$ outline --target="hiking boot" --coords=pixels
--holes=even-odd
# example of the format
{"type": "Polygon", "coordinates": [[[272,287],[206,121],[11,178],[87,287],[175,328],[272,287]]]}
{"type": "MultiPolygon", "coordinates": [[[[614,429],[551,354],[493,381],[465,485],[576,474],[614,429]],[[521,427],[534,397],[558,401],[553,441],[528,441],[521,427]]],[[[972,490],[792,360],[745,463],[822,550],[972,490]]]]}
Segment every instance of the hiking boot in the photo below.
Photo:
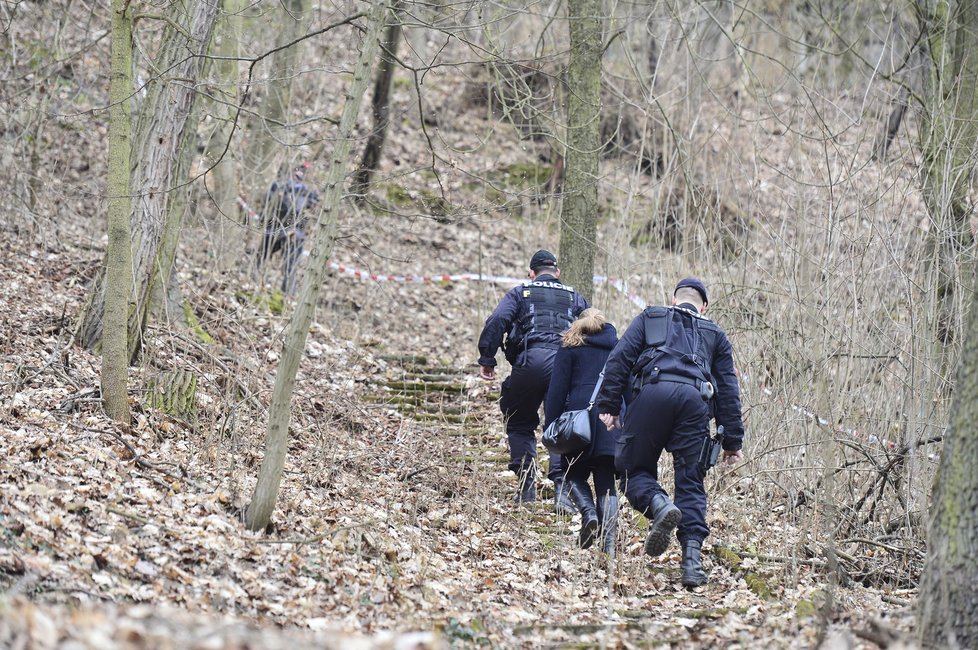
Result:
{"type": "Polygon", "coordinates": [[[578,509],[572,501],[569,494],[569,490],[567,485],[563,479],[559,478],[553,480],[555,493],[554,498],[554,504],[556,515],[572,516],[578,512],[578,509]]]}
{"type": "Polygon", "coordinates": [[[644,546],[645,553],[651,557],[657,557],[663,554],[668,548],[672,534],[682,519],[682,513],[665,494],[656,494],[652,501],[652,511],[653,519],[644,546]]]}
{"type": "Polygon", "coordinates": [[[568,481],[567,485],[571,498],[576,505],[581,515],[581,525],[578,544],[580,548],[586,549],[592,546],[597,537],[599,521],[593,496],[590,487],[584,481],[568,481]]]}
{"type": "Polygon", "coordinates": [[[688,540],[683,544],[681,565],[682,571],[681,582],[684,587],[698,587],[707,584],[707,576],[702,567],[701,554],[701,542],[697,540],[688,540]]]}
{"type": "Polygon", "coordinates": [[[522,468],[517,472],[518,482],[518,489],[513,499],[516,504],[532,503],[536,501],[536,494],[535,471],[534,466],[531,464],[522,468]]]}
{"type": "Polygon", "coordinates": [[[617,496],[606,496],[600,498],[598,502],[598,511],[601,524],[602,551],[610,558],[615,557],[615,553],[617,532],[617,524],[619,512],[619,500],[617,496]]]}

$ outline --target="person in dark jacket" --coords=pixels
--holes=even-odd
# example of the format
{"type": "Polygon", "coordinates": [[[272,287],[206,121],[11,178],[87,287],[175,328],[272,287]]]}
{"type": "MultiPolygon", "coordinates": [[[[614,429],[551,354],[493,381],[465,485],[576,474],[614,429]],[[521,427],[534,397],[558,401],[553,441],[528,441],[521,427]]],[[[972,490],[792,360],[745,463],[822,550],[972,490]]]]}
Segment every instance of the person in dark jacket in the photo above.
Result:
{"type": "Polygon", "coordinates": [[[294,168],[290,179],[285,182],[274,181],[266,193],[263,203],[264,231],[257,261],[259,270],[266,261],[277,252],[281,251],[283,263],[283,276],[281,288],[284,293],[291,294],[295,291],[297,266],[303,252],[306,222],[308,218],[307,211],[319,205],[319,194],[303,182],[307,165],[302,165],[294,168]]]}
{"type": "MultiPolygon", "coordinates": [[[[587,549],[599,538],[602,540],[602,549],[610,556],[614,556],[618,512],[619,508],[614,467],[615,435],[598,418],[598,410],[592,407],[591,418],[592,441],[588,448],[576,455],[563,455],[562,460],[569,494],[581,514],[579,547],[587,549]],[[594,493],[588,481],[593,477],[594,493]]],[[[551,381],[545,400],[545,428],[563,412],[587,408],[606,360],[618,341],[616,329],[598,309],[588,307],[562,336],[562,346],[556,353],[551,381]]]]}
{"type": "MultiPolygon", "coordinates": [[[[538,250],[532,257],[529,265],[528,280],[508,291],[486,321],[478,342],[480,377],[488,381],[495,379],[496,353],[501,347],[512,367],[511,374],[502,382],[500,407],[506,421],[506,430],[510,453],[509,468],[517,475],[519,487],[514,500],[519,504],[536,501],[536,429],[539,424],[539,409],[549,386],[554,357],[559,347],[562,332],[589,306],[585,298],[559,280],[560,271],[555,256],[547,250],[538,250]]],[[[558,454],[551,454],[548,474],[555,485],[555,505],[559,513],[571,514],[577,510],[569,500],[563,485],[563,471],[558,454]]]]}
{"type": "Polygon", "coordinates": [[[707,287],[697,278],[687,278],[677,283],[671,307],[649,307],[632,322],[607,360],[604,383],[597,401],[601,420],[609,427],[619,424],[620,403],[623,395],[628,405],[616,450],[616,468],[621,476],[622,488],[631,506],[652,521],[645,543],[645,553],[654,557],[666,552],[674,528],[682,549],[682,584],[690,588],[707,583],[700,556],[702,541],[707,537],[705,475],[696,461],[708,435],[711,416],[723,430],[723,458],[732,464],[742,459],[743,429],[739,388],[729,340],[721,328],[704,316],[708,305],[707,287]],[[675,471],[675,504],[657,480],[657,462],[664,449],[672,454],[675,471]]]}

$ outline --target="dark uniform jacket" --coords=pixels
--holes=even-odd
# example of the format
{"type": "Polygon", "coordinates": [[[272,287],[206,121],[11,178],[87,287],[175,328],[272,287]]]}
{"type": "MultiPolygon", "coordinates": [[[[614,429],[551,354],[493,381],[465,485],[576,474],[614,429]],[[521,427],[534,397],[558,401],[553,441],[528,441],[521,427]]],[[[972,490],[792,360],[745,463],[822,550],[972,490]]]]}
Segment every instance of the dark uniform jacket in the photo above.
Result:
{"type": "Polygon", "coordinates": [[[565,327],[558,329],[547,327],[532,328],[525,325],[526,301],[523,296],[527,290],[546,286],[548,291],[566,292],[569,299],[566,320],[566,326],[579,316],[589,305],[585,299],[570,287],[562,284],[552,275],[542,274],[509,290],[504,296],[494,311],[487,319],[478,344],[480,355],[479,366],[496,367],[495,355],[505,341],[507,358],[512,362],[516,357],[519,350],[539,346],[546,346],[556,350],[560,345],[560,333],[565,327]]]}
{"type": "MultiPolygon", "coordinates": [[[[724,427],[723,449],[730,451],[741,450],[744,435],[739,388],[732,355],[732,347],[724,331],[710,320],[698,314],[692,305],[684,304],[673,308],[649,307],[632,321],[607,361],[604,383],[598,401],[600,413],[619,414],[622,396],[627,398],[636,364],[646,347],[646,320],[654,310],[669,309],[669,348],[688,353],[684,356],[679,354],[658,353],[652,358],[659,373],[680,375],[694,380],[703,379],[711,382],[715,389],[713,411],[716,424],[724,427]],[[695,363],[690,352],[702,358],[699,364],[695,363]],[[698,336],[694,327],[694,318],[700,331],[698,336]]],[[[647,373],[651,369],[646,367],[643,372],[647,373]]]]}
{"type": "Polygon", "coordinates": [[[293,229],[304,230],[308,216],[306,209],[315,207],[319,202],[319,194],[310,188],[303,182],[293,179],[284,182],[274,181],[265,196],[264,204],[266,229],[273,231],[293,229]]]}
{"type": "MultiPolygon", "coordinates": [[[[582,409],[587,407],[595,385],[608,356],[618,341],[615,327],[607,322],[601,331],[591,336],[586,336],[584,345],[573,347],[561,347],[556,354],[549,389],[544,403],[546,427],[564,411],[582,409]]],[[[585,456],[613,456],[615,451],[615,438],[598,418],[598,407],[594,406],[591,413],[592,444],[585,456]]]]}

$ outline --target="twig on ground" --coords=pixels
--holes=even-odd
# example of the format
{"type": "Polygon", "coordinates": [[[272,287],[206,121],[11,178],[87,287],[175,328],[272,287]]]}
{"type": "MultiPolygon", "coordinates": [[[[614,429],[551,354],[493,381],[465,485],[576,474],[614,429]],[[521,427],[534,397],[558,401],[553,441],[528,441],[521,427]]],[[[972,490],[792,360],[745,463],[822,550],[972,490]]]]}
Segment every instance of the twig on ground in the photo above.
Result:
{"type": "Polygon", "coordinates": [[[433,464],[402,474],[399,478],[402,481],[406,481],[411,479],[417,476],[426,471],[439,467],[439,465],[433,464]]]}
{"type": "Polygon", "coordinates": [[[106,508],[107,511],[128,519],[131,519],[141,524],[145,525],[153,523],[145,517],[136,513],[119,508],[113,505],[107,505],[106,508]]]}

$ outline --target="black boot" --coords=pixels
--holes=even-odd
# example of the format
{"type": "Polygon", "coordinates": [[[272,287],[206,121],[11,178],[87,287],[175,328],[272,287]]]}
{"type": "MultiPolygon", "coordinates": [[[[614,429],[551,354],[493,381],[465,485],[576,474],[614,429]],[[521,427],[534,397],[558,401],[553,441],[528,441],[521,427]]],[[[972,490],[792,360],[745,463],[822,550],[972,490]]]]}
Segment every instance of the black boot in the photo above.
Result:
{"type": "Polygon", "coordinates": [[[597,536],[599,521],[593,495],[589,486],[582,481],[568,480],[565,485],[569,488],[570,496],[581,514],[581,526],[579,536],[579,548],[586,549],[592,546],[597,536]]]}
{"type": "Polygon", "coordinates": [[[701,559],[701,541],[695,540],[688,540],[683,544],[682,553],[682,561],[681,565],[682,571],[681,584],[686,587],[698,587],[707,584],[707,576],[703,570],[701,559]]]}
{"type": "Polygon", "coordinates": [[[518,489],[513,501],[518,504],[536,502],[535,466],[531,463],[522,467],[517,471],[518,483],[518,489]]]}
{"type": "Polygon", "coordinates": [[[606,554],[611,558],[615,557],[616,542],[617,534],[617,524],[619,512],[619,500],[617,496],[607,496],[599,498],[599,508],[598,508],[601,524],[602,550],[606,554]]]}
{"type": "Polygon", "coordinates": [[[682,513],[665,494],[656,494],[652,501],[652,509],[653,520],[646,539],[644,549],[646,554],[652,557],[660,556],[667,550],[670,543],[672,533],[679,524],[682,518],[682,513]]]}
{"type": "Polygon", "coordinates": [[[555,503],[555,510],[556,514],[561,515],[571,516],[577,513],[578,509],[571,500],[569,493],[569,487],[562,477],[553,479],[555,493],[554,497],[555,503]]]}

